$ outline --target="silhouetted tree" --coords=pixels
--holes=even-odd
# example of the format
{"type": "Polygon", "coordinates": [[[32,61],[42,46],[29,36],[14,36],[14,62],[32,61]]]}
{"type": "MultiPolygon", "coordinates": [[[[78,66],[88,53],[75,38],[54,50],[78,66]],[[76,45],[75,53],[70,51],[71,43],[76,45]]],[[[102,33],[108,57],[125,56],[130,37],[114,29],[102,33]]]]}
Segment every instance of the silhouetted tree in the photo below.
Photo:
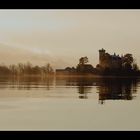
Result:
{"type": "Polygon", "coordinates": [[[133,65],[133,69],[134,71],[138,71],[139,69],[138,65],[135,63],[133,65]]]}
{"type": "Polygon", "coordinates": [[[79,60],[79,64],[85,65],[84,64],[88,63],[88,58],[86,57],[81,57],[79,60]]]}
{"type": "Polygon", "coordinates": [[[18,75],[24,74],[24,64],[20,63],[19,63],[17,67],[18,75]]]}
{"type": "Polygon", "coordinates": [[[47,64],[46,65],[42,67],[42,74],[45,75],[53,74],[54,71],[50,64],[49,63],[47,64]]]}
{"type": "Polygon", "coordinates": [[[94,69],[92,65],[90,64],[85,64],[88,63],[88,58],[86,57],[82,57],[79,59],[79,63],[76,68],[76,71],[81,74],[88,73],[93,73],[94,69]]]}
{"type": "Polygon", "coordinates": [[[37,66],[33,66],[30,62],[25,63],[27,64],[19,63],[17,65],[13,64],[8,66],[2,65],[0,65],[0,75],[5,75],[3,76],[10,75],[18,76],[22,76],[29,75],[27,76],[32,75],[42,75],[42,76],[46,75],[53,74],[53,69],[49,63],[44,66],[41,67],[36,65],[37,66]]]}
{"type": "Polygon", "coordinates": [[[9,70],[10,70],[12,75],[16,75],[17,73],[17,66],[13,64],[9,66],[9,70]]]}
{"type": "Polygon", "coordinates": [[[132,55],[133,54],[125,54],[123,58],[123,60],[122,65],[125,70],[131,70],[132,68],[132,66],[134,59],[132,55]]]}
{"type": "Polygon", "coordinates": [[[50,64],[49,63],[46,65],[46,69],[47,73],[52,73],[53,71],[53,70],[50,64]]]}

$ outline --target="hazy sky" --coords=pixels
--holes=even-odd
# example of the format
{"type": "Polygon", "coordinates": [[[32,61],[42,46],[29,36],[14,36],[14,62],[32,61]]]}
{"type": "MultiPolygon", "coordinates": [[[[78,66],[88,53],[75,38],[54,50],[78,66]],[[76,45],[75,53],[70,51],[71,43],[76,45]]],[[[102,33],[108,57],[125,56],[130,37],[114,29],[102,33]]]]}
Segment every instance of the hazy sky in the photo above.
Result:
{"type": "Polygon", "coordinates": [[[98,50],[102,48],[106,49],[109,53],[113,54],[115,51],[117,55],[118,54],[132,53],[136,60],[140,66],[140,10],[0,10],[0,63],[10,64],[12,63],[25,62],[29,61],[35,64],[43,65],[48,62],[50,62],[54,68],[64,68],[67,66],[76,66],[80,57],[85,56],[89,57],[89,61],[94,67],[98,62],[98,50]]]}

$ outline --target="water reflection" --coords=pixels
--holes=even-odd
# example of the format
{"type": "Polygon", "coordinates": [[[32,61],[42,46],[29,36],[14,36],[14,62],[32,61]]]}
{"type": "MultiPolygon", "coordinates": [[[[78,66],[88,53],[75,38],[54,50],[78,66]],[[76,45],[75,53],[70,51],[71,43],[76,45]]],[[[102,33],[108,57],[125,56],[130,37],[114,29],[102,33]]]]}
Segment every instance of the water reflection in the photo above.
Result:
{"type": "Polygon", "coordinates": [[[99,95],[99,102],[100,104],[104,104],[105,100],[132,100],[135,96],[136,91],[137,93],[138,82],[139,84],[139,79],[133,78],[78,78],[72,79],[74,78],[68,78],[66,81],[66,85],[71,86],[73,85],[77,86],[78,91],[79,95],[79,98],[83,99],[87,99],[88,97],[88,93],[89,93],[93,92],[91,91],[94,86],[95,88],[96,86],[97,92],[99,95]]]}
{"type": "MultiPolygon", "coordinates": [[[[132,100],[135,96],[135,94],[137,91],[138,86],[140,82],[139,83],[140,80],[135,78],[91,78],[81,77],[77,78],[71,77],[55,77],[57,78],[51,77],[47,78],[35,77],[18,77],[12,78],[9,77],[5,78],[0,78],[0,89],[9,89],[26,90],[37,89],[41,91],[43,90],[43,95],[41,96],[47,96],[47,93],[52,95],[52,93],[54,92],[57,94],[53,94],[59,96],[59,93],[65,92],[63,93],[68,94],[74,94],[79,97],[77,98],[83,99],[89,99],[91,94],[97,95],[98,93],[98,99],[100,104],[104,104],[106,99],[107,100],[132,100]],[[53,92],[45,92],[47,89],[47,91],[51,91],[53,92]],[[70,90],[72,89],[76,89],[76,91],[74,90],[70,90]]],[[[40,94],[40,92],[37,93],[40,94]]]]}
{"type": "Polygon", "coordinates": [[[97,88],[99,95],[99,103],[103,104],[105,100],[132,100],[137,90],[137,79],[101,79],[97,88]]]}
{"type": "Polygon", "coordinates": [[[78,91],[79,95],[80,93],[79,98],[83,99],[87,99],[88,97],[88,93],[91,93],[92,85],[93,85],[93,81],[90,79],[80,78],[82,79],[78,79],[77,81],[78,91]]]}
{"type": "Polygon", "coordinates": [[[2,77],[4,78],[0,78],[0,89],[4,89],[8,88],[12,89],[25,90],[31,90],[33,88],[39,89],[40,88],[44,88],[48,90],[50,90],[50,85],[51,87],[54,83],[54,78],[52,77],[47,78],[37,77],[2,77]]]}

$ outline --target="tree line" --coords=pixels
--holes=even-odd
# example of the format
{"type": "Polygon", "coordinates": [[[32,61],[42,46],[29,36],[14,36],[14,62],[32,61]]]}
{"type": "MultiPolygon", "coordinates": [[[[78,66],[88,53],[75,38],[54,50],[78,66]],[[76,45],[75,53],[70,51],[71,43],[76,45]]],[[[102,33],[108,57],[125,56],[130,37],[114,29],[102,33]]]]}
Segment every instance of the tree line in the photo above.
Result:
{"type": "Polygon", "coordinates": [[[55,72],[54,71],[51,65],[48,63],[43,66],[41,66],[35,65],[35,66],[29,62],[25,63],[19,63],[15,65],[16,64],[8,65],[9,66],[2,64],[0,66],[0,75],[2,76],[6,76],[10,75],[19,76],[34,75],[39,75],[44,76],[51,75],[55,72]]]}
{"type": "Polygon", "coordinates": [[[116,69],[111,69],[107,68],[102,71],[102,74],[111,75],[111,74],[114,75],[112,74],[120,75],[133,76],[140,75],[140,71],[138,66],[136,62],[135,61],[135,60],[132,55],[133,54],[125,54],[122,59],[121,67],[116,69]]]}
{"type": "Polygon", "coordinates": [[[76,68],[76,71],[79,73],[83,73],[81,74],[87,73],[91,73],[99,75],[126,75],[126,76],[130,75],[134,76],[135,75],[140,75],[140,71],[138,66],[133,57],[132,54],[126,54],[122,57],[120,65],[118,68],[114,68],[110,66],[111,67],[103,67],[99,64],[96,65],[96,68],[95,68],[91,65],[87,65],[85,64],[89,62],[87,57],[82,57],[79,59],[79,63],[76,68]]]}

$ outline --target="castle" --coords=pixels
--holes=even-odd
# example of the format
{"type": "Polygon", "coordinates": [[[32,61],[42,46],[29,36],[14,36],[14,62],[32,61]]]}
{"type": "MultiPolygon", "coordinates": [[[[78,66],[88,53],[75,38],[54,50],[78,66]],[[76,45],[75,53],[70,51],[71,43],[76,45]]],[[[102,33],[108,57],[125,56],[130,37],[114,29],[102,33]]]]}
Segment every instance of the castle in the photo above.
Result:
{"type": "Polygon", "coordinates": [[[56,74],[59,75],[68,75],[85,74],[102,75],[136,75],[140,75],[140,72],[138,68],[137,64],[133,63],[134,58],[133,60],[132,54],[126,53],[128,54],[122,55],[120,56],[115,54],[115,53],[112,55],[108,53],[103,48],[99,50],[99,64],[96,65],[96,67],[94,67],[90,64],[87,64],[88,60],[88,58],[86,57],[82,57],[79,59],[79,63],[76,68],[72,67],[73,68],[68,67],[64,69],[56,69],[56,74]]]}
{"type": "Polygon", "coordinates": [[[103,69],[109,68],[110,69],[121,69],[122,65],[123,56],[119,57],[121,56],[117,55],[114,53],[114,55],[111,55],[107,53],[106,52],[103,48],[100,50],[99,51],[99,66],[103,69]]]}

